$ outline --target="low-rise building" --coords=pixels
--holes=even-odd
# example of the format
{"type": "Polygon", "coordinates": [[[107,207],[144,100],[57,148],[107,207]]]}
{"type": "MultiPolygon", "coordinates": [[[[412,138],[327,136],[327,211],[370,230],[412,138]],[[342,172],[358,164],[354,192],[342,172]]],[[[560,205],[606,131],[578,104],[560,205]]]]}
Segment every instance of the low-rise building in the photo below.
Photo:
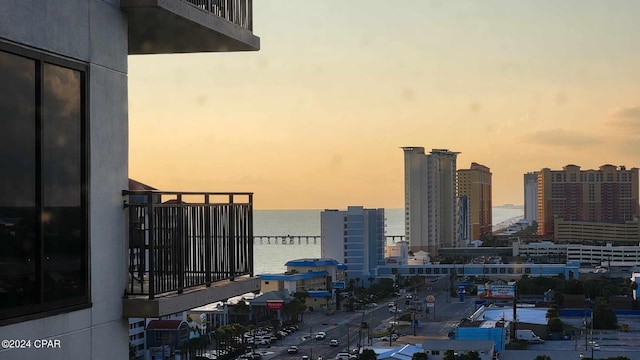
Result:
{"type": "Polygon", "coordinates": [[[422,346],[429,359],[441,360],[445,358],[445,354],[449,351],[453,351],[458,356],[473,351],[477,351],[481,360],[494,360],[494,340],[460,340],[438,339],[428,339],[423,342],[422,346]]]}

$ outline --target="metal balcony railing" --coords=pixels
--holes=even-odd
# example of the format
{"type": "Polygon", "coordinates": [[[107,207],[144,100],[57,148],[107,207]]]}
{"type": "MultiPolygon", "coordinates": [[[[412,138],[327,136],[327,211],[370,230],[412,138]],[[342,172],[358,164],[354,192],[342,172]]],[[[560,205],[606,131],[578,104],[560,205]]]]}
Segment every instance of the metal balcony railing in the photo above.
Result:
{"type": "Polygon", "coordinates": [[[149,191],[134,191],[124,190],[125,202],[125,209],[129,219],[128,276],[128,284],[125,295],[145,295],[152,299],[157,295],[173,293],[181,293],[185,290],[225,280],[233,281],[235,277],[246,275],[254,276],[253,249],[253,222],[252,193],[204,193],[149,191]]]}
{"type": "Polygon", "coordinates": [[[182,0],[196,7],[226,20],[248,30],[252,31],[253,27],[252,17],[252,0],[182,0]]]}

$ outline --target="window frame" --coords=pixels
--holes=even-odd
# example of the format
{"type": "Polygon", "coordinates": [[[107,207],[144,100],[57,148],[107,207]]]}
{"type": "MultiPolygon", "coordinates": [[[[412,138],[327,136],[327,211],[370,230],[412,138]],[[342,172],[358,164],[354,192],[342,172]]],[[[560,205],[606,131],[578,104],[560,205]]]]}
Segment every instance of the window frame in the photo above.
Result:
{"type": "Polygon", "coordinates": [[[80,61],[42,50],[23,46],[0,39],[0,52],[25,58],[34,62],[34,76],[35,108],[34,119],[36,131],[36,137],[34,145],[36,150],[35,169],[36,218],[38,225],[34,229],[37,235],[36,270],[37,285],[40,289],[39,299],[38,303],[8,308],[0,308],[0,326],[27,321],[79,310],[91,307],[91,276],[89,202],[90,170],[89,117],[89,64],[80,61]],[[43,125],[44,113],[44,65],[48,64],[76,71],[80,74],[80,188],[80,205],[82,216],[82,226],[81,233],[83,247],[81,257],[80,271],[84,276],[84,294],[59,300],[45,301],[44,286],[44,225],[42,221],[42,213],[46,206],[42,197],[44,184],[43,177],[43,156],[44,132],[43,125]]]}

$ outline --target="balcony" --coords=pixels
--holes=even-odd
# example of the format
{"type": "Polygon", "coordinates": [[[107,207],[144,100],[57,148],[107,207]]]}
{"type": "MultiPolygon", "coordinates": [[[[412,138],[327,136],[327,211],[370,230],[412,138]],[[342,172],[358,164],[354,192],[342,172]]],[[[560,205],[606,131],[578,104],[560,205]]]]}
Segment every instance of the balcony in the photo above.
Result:
{"type": "Polygon", "coordinates": [[[121,9],[128,14],[128,30],[129,54],[155,54],[209,52],[249,51],[257,51],[260,47],[260,39],[252,33],[253,25],[252,0],[121,0],[121,9]]]}
{"type": "Polygon", "coordinates": [[[254,277],[253,248],[253,230],[252,193],[206,193],[168,192],[145,190],[134,191],[124,190],[125,212],[129,220],[127,272],[128,276],[123,302],[123,317],[158,317],[186,310],[246,293],[259,291],[261,281],[254,277]]]}

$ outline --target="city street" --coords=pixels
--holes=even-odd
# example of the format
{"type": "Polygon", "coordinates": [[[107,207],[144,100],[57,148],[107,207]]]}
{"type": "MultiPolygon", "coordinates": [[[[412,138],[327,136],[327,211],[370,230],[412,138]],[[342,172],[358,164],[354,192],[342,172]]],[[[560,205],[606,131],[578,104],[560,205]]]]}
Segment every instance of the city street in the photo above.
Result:
{"type": "MultiPolygon", "coordinates": [[[[393,313],[389,313],[388,302],[396,301],[400,310],[399,317],[407,307],[404,295],[395,299],[379,300],[377,308],[353,312],[337,311],[332,315],[326,315],[321,312],[314,312],[306,313],[300,326],[300,330],[278,341],[269,348],[258,349],[265,360],[272,359],[300,359],[304,354],[315,360],[319,355],[324,359],[333,359],[338,352],[344,352],[348,349],[356,349],[359,343],[364,346],[389,347],[388,341],[382,341],[374,335],[385,334],[396,318],[393,313]],[[292,345],[299,346],[299,352],[295,354],[288,354],[287,349],[292,345]],[[326,332],[326,338],[317,341],[314,336],[320,331],[326,332]],[[339,345],[335,348],[329,345],[332,339],[338,340],[339,345]],[[361,322],[367,322],[369,329],[361,329],[361,322]],[[371,336],[371,343],[367,342],[371,336]]],[[[475,298],[465,298],[464,302],[460,303],[457,298],[449,298],[445,292],[435,293],[436,302],[426,320],[423,312],[419,318],[421,326],[415,329],[411,328],[408,323],[399,323],[397,332],[401,335],[393,342],[393,346],[419,343],[428,338],[446,338],[448,333],[453,330],[462,318],[470,316],[474,309],[475,298]]],[[[416,295],[423,300],[430,292],[423,290],[416,295]]]]}

